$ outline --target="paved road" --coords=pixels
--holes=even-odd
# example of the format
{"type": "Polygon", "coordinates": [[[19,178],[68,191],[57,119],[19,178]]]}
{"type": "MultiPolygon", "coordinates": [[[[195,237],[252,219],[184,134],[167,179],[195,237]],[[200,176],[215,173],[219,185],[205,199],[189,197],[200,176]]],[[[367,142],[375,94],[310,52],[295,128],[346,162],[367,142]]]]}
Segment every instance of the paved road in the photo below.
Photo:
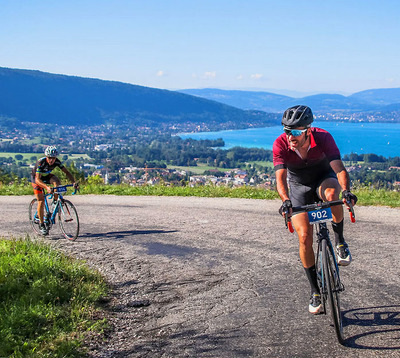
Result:
{"type": "MultiPolygon", "coordinates": [[[[75,196],[70,199],[76,204],[81,220],[81,235],[75,243],[62,239],[57,227],[47,241],[78,258],[84,259],[103,273],[114,286],[114,293],[108,306],[111,324],[115,327],[109,340],[100,346],[93,345],[92,357],[341,357],[400,357],[400,351],[400,219],[400,209],[356,207],[357,224],[350,224],[346,217],[345,231],[354,259],[352,265],[341,270],[346,289],[341,300],[345,315],[347,347],[338,345],[329,316],[311,316],[307,311],[309,289],[298,256],[297,239],[285,230],[277,212],[279,201],[214,198],[84,196],[75,196]],[[148,299],[149,306],[140,307],[148,299]]],[[[27,207],[31,197],[0,197],[0,235],[19,236],[31,233],[27,220],[27,207]]]]}

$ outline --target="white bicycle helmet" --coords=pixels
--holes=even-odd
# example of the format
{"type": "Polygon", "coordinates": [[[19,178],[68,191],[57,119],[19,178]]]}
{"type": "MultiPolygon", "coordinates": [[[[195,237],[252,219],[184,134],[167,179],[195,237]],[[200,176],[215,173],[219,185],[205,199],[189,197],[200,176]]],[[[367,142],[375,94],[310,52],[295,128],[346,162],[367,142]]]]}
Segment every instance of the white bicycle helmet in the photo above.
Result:
{"type": "Polygon", "coordinates": [[[56,147],[54,146],[49,146],[45,149],[45,153],[44,151],[46,157],[56,157],[60,154],[59,153],[56,147]]]}

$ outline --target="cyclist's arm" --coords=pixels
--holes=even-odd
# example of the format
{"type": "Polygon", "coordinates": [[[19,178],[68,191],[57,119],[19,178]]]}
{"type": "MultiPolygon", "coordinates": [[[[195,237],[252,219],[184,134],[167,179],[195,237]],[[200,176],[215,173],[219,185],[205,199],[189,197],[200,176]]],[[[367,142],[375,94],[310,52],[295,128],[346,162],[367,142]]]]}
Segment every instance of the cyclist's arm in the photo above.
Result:
{"type": "Polygon", "coordinates": [[[343,163],[340,159],[338,159],[330,162],[330,164],[332,168],[336,174],[340,185],[342,189],[342,191],[345,190],[350,190],[350,180],[349,175],[343,163]]]}
{"type": "Polygon", "coordinates": [[[286,167],[281,169],[277,169],[275,173],[276,175],[277,191],[281,198],[283,203],[279,211],[283,216],[287,215],[283,212],[288,209],[290,209],[288,213],[290,217],[292,213],[291,204],[289,197],[289,191],[287,183],[287,171],[286,167]]]}
{"type": "Polygon", "coordinates": [[[289,192],[287,182],[287,169],[279,169],[275,172],[276,176],[277,190],[280,197],[281,197],[282,201],[289,200],[289,192]]]}
{"type": "MultiPolygon", "coordinates": [[[[340,160],[334,160],[330,162],[332,168],[335,172],[337,176],[340,185],[342,189],[342,192],[346,190],[350,192],[350,178],[348,172],[344,166],[343,162],[340,160]]],[[[351,199],[351,204],[355,206],[355,201],[351,199]]],[[[345,204],[349,207],[349,206],[344,199],[345,204]]]]}
{"type": "Polygon", "coordinates": [[[45,183],[41,180],[41,174],[37,172],[35,175],[35,183],[39,186],[44,189],[49,193],[51,192],[51,187],[50,187],[45,183]]]}
{"type": "Polygon", "coordinates": [[[67,168],[63,167],[61,170],[64,172],[70,181],[71,183],[75,184],[75,180],[73,176],[68,170],[67,168]]]}

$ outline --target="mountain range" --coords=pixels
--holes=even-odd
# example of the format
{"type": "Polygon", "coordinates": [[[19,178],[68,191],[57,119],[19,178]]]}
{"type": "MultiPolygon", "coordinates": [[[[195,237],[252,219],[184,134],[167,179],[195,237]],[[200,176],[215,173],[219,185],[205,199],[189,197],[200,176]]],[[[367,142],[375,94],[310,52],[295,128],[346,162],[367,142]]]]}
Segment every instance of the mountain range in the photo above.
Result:
{"type": "Polygon", "coordinates": [[[229,128],[233,129],[254,126],[265,126],[279,123],[281,114],[286,108],[298,104],[309,105],[315,113],[350,112],[383,112],[400,111],[400,88],[384,89],[373,89],[355,93],[349,96],[334,94],[321,94],[297,98],[266,92],[212,89],[190,89],[175,91],[153,88],[112,81],[63,75],[31,70],[15,69],[0,67],[0,125],[8,121],[14,123],[23,122],[54,123],[68,125],[94,125],[108,123],[128,122],[136,126],[146,126],[159,128],[166,124],[171,126],[189,123],[211,129],[229,128]]]}
{"type": "Polygon", "coordinates": [[[179,92],[196,96],[220,102],[232,106],[243,109],[249,109],[275,113],[283,112],[285,109],[298,104],[306,105],[312,108],[313,112],[317,113],[336,112],[363,112],[378,111],[387,112],[400,110],[400,88],[380,89],[371,89],[355,93],[349,96],[345,96],[338,94],[320,94],[308,96],[300,98],[296,98],[269,92],[257,91],[225,90],[209,88],[203,89],[189,89],[179,90],[179,92]]]}

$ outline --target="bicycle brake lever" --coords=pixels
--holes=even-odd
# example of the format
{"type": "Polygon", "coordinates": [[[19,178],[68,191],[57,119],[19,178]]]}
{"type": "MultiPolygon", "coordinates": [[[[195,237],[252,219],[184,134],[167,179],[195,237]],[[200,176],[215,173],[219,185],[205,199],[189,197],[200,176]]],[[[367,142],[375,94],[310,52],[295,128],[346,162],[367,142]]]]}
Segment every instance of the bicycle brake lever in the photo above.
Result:
{"type": "Polygon", "coordinates": [[[351,222],[354,223],[355,223],[356,220],[355,217],[354,209],[351,207],[352,208],[348,208],[351,222]]]}
{"type": "Polygon", "coordinates": [[[351,203],[351,201],[347,201],[348,206],[347,208],[349,212],[350,220],[353,223],[355,223],[356,219],[355,218],[355,214],[353,206],[351,203]]]}
{"type": "Polygon", "coordinates": [[[290,233],[293,233],[294,231],[292,224],[287,211],[284,212],[285,223],[286,229],[288,229],[290,233]]]}
{"type": "Polygon", "coordinates": [[[292,225],[291,221],[288,221],[287,226],[289,230],[290,233],[293,233],[294,231],[294,229],[292,225]]]}

